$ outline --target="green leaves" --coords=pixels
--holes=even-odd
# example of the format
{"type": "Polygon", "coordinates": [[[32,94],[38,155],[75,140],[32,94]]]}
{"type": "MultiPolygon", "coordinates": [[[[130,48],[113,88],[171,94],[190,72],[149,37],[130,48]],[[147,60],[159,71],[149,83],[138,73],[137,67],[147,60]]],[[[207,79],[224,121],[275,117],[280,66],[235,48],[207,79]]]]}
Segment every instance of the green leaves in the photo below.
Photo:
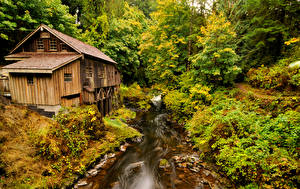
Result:
{"type": "Polygon", "coordinates": [[[208,23],[206,27],[201,27],[201,31],[203,36],[198,36],[198,46],[203,48],[203,50],[191,57],[192,65],[195,70],[196,77],[205,82],[209,84],[220,85],[231,85],[235,79],[237,75],[241,70],[237,65],[239,57],[235,52],[236,45],[234,43],[234,39],[236,35],[230,23],[226,19],[223,14],[217,15],[214,13],[209,17],[207,21],[208,23]]]}
{"type": "Polygon", "coordinates": [[[77,29],[77,25],[75,25],[75,17],[69,14],[69,11],[67,6],[61,4],[61,0],[32,0],[28,1],[20,0],[1,0],[0,16],[0,35],[1,43],[4,43],[1,47],[1,57],[7,55],[8,51],[30,32],[36,28],[39,24],[43,23],[48,25],[63,32],[72,36],[78,36],[79,30],[77,29]]]}
{"type": "Polygon", "coordinates": [[[188,64],[188,50],[187,45],[189,33],[189,15],[192,13],[187,1],[163,0],[158,2],[157,10],[151,14],[152,21],[147,31],[142,34],[142,43],[139,48],[142,59],[147,66],[146,76],[151,84],[160,82],[169,85],[176,85],[178,76],[185,72],[188,64]]]}
{"type": "Polygon", "coordinates": [[[261,183],[265,187],[269,186],[281,188],[288,187],[292,187],[296,180],[294,174],[297,169],[297,157],[299,153],[300,127],[300,113],[295,111],[290,110],[271,118],[260,111],[253,111],[253,106],[257,106],[257,102],[254,103],[248,100],[244,101],[238,101],[225,93],[216,92],[213,96],[212,105],[201,109],[194,114],[192,119],[187,123],[186,128],[190,132],[196,147],[202,150],[204,156],[213,158],[226,174],[237,183],[244,185],[252,182],[261,183]]]}
{"type": "Polygon", "coordinates": [[[123,79],[124,83],[129,83],[135,81],[142,83],[144,83],[143,68],[142,62],[139,54],[138,53],[138,47],[141,42],[141,35],[145,30],[147,26],[147,21],[144,15],[141,11],[134,7],[130,7],[126,2],[125,4],[124,11],[124,15],[119,18],[113,18],[110,23],[108,37],[104,44],[102,48],[103,52],[113,58],[118,64],[118,68],[122,71],[123,79]]]}

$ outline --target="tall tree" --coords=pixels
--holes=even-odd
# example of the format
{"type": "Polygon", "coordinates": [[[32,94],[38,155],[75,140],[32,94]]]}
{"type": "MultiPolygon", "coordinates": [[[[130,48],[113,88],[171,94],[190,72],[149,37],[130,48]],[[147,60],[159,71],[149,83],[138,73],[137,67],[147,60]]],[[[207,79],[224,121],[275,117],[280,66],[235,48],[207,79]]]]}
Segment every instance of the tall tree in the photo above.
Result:
{"type": "Polygon", "coordinates": [[[192,71],[195,75],[195,81],[207,82],[207,84],[222,85],[228,85],[232,84],[235,78],[240,71],[240,69],[237,64],[239,57],[235,52],[236,47],[234,37],[235,39],[236,35],[230,23],[223,14],[217,14],[213,13],[207,20],[207,27],[201,27],[202,36],[198,36],[198,45],[204,50],[202,50],[191,58],[193,65],[193,71],[192,71]]]}
{"type": "Polygon", "coordinates": [[[69,14],[67,6],[61,4],[61,0],[1,0],[0,13],[0,30],[1,52],[1,57],[7,54],[10,49],[27,34],[34,29],[40,24],[43,23],[48,25],[63,32],[76,37],[79,32],[75,23],[75,17],[69,14]]]}
{"type": "Polygon", "coordinates": [[[251,67],[259,66],[263,64],[268,65],[276,62],[277,59],[280,58],[282,50],[283,50],[284,42],[293,37],[297,37],[299,31],[300,9],[299,10],[300,2],[297,0],[245,0],[247,1],[239,0],[218,0],[216,4],[217,10],[224,11],[229,19],[231,20],[236,29],[239,41],[237,42],[239,47],[238,52],[242,57],[240,65],[247,71],[251,67]]]}
{"type": "Polygon", "coordinates": [[[142,36],[142,43],[140,47],[140,53],[144,61],[147,65],[147,76],[150,82],[151,83],[162,82],[176,84],[177,76],[186,71],[188,60],[188,38],[190,35],[190,19],[191,9],[188,1],[184,0],[176,1],[178,0],[158,0],[157,10],[151,14],[152,21],[149,28],[142,36]]]}
{"type": "Polygon", "coordinates": [[[147,27],[147,22],[146,18],[143,13],[135,7],[131,7],[125,2],[124,10],[124,14],[119,18],[114,18],[110,21],[109,25],[109,31],[107,39],[103,45],[102,51],[114,59],[118,64],[117,66],[122,73],[123,77],[123,82],[130,83],[136,81],[141,84],[145,84],[144,77],[144,66],[140,57],[138,53],[139,49],[138,48],[141,43],[141,35],[147,27]]]}
{"type": "Polygon", "coordinates": [[[154,12],[156,9],[157,4],[156,0],[126,0],[129,4],[131,6],[135,6],[139,8],[145,15],[145,16],[149,18],[150,17],[150,13],[154,12]]]}

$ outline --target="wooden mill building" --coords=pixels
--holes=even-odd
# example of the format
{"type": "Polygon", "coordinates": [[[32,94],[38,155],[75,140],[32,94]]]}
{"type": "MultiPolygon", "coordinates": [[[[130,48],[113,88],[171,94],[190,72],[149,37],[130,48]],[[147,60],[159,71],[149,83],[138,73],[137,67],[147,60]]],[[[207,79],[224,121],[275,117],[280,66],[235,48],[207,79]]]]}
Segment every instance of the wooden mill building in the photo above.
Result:
{"type": "Polygon", "coordinates": [[[111,110],[112,102],[112,98],[118,89],[120,84],[120,73],[116,67],[116,62],[96,48],[42,24],[17,44],[17,46],[4,58],[8,61],[13,61],[13,63],[7,65],[2,68],[9,76],[9,87],[12,100],[16,103],[27,105],[32,105],[42,107],[61,106],[70,106],[74,105],[98,103],[100,111],[105,114],[111,110]]]}

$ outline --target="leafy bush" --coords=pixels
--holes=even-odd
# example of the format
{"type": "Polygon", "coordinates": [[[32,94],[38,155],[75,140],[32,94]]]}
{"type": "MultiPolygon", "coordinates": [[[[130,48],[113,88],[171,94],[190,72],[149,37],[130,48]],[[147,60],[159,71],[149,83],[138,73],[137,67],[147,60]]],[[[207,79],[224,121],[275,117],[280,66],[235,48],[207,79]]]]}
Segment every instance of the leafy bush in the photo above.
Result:
{"type": "Polygon", "coordinates": [[[259,87],[267,89],[272,89],[281,90],[285,89],[290,86],[290,88],[295,88],[300,87],[299,79],[300,77],[300,73],[299,69],[295,69],[291,70],[287,66],[275,65],[276,66],[268,67],[264,67],[264,66],[257,68],[251,68],[247,74],[249,83],[253,86],[255,87],[259,87]]]}
{"type": "Polygon", "coordinates": [[[88,106],[90,107],[66,108],[62,109],[59,113],[55,118],[57,125],[51,128],[50,133],[51,137],[45,137],[37,144],[40,149],[40,153],[44,156],[50,159],[58,159],[61,155],[68,156],[78,156],[83,150],[87,148],[88,143],[88,139],[95,139],[100,137],[101,133],[104,129],[103,124],[101,124],[101,116],[96,106],[88,106]]]}
{"type": "Polygon", "coordinates": [[[205,104],[209,103],[212,98],[209,92],[210,92],[211,89],[209,87],[198,84],[197,84],[189,88],[185,88],[188,90],[185,92],[181,92],[178,90],[174,90],[168,91],[165,97],[164,98],[164,103],[166,104],[166,108],[172,112],[173,118],[177,120],[181,123],[191,118],[194,112],[195,112],[199,109],[205,104]]]}
{"type": "Polygon", "coordinates": [[[230,178],[244,186],[252,182],[263,183],[263,187],[272,187],[283,188],[295,186],[297,179],[295,173],[299,171],[297,162],[299,153],[300,127],[300,113],[295,111],[290,110],[275,117],[271,117],[260,113],[255,105],[240,102],[223,94],[223,96],[218,96],[213,100],[212,105],[195,113],[192,119],[187,123],[186,128],[190,132],[196,147],[200,149],[205,157],[213,159],[230,178]]]}
{"type": "Polygon", "coordinates": [[[128,87],[123,85],[121,85],[121,90],[120,92],[122,101],[123,100],[125,99],[128,100],[128,104],[129,103],[135,107],[145,110],[149,110],[151,107],[150,102],[151,104],[150,98],[151,100],[151,96],[146,93],[145,89],[143,89],[136,83],[134,83],[128,87]]]}
{"type": "Polygon", "coordinates": [[[179,122],[183,122],[190,118],[194,112],[193,103],[189,97],[189,95],[185,93],[181,92],[177,90],[172,90],[174,91],[169,91],[165,97],[164,98],[164,103],[166,104],[166,108],[169,110],[171,110],[173,118],[179,121],[179,122]]]}
{"type": "Polygon", "coordinates": [[[292,89],[300,88],[300,69],[296,67],[294,68],[289,68],[289,64],[295,61],[299,60],[300,48],[299,46],[296,46],[290,50],[293,50],[284,56],[289,57],[287,58],[283,58],[278,61],[275,65],[268,67],[263,66],[256,68],[252,68],[248,71],[247,75],[247,79],[250,84],[255,87],[259,87],[267,89],[273,89],[277,90],[292,89]]]}

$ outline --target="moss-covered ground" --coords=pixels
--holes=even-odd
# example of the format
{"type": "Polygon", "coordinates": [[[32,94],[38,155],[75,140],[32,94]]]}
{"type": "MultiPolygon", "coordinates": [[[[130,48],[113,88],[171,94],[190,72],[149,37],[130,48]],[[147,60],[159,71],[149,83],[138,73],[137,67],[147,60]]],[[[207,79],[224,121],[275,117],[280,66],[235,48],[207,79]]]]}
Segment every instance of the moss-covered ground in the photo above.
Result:
{"type": "Polygon", "coordinates": [[[0,188],[40,188],[59,187],[70,184],[79,176],[85,173],[86,169],[104,154],[112,151],[128,138],[138,137],[142,135],[134,129],[126,125],[126,120],[130,119],[135,117],[135,113],[122,107],[110,116],[101,120],[101,116],[95,106],[86,106],[75,108],[64,108],[53,120],[42,116],[37,113],[33,112],[22,106],[6,105],[1,104],[0,109],[0,174],[0,188]]]}

